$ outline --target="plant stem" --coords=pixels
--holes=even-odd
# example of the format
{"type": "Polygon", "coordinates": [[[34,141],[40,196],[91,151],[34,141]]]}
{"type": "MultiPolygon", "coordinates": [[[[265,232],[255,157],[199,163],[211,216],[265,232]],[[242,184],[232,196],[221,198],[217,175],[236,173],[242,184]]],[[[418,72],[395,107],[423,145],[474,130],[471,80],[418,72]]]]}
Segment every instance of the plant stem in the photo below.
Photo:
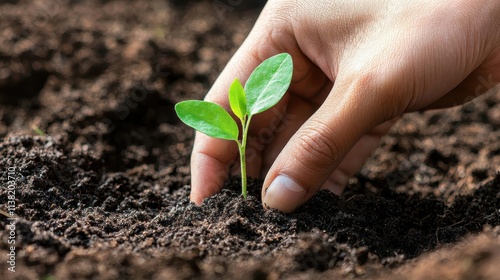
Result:
{"type": "Polygon", "coordinates": [[[249,125],[251,118],[251,116],[247,116],[249,117],[245,117],[242,121],[242,129],[243,131],[241,145],[239,142],[238,144],[240,156],[241,175],[242,193],[243,196],[246,201],[247,195],[247,186],[246,165],[246,148],[248,131],[249,125]]]}
{"type": "Polygon", "coordinates": [[[240,156],[241,174],[242,194],[244,199],[246,200],[247,194],[247,187],[246,168],[245,148],[243,145],[240,145],[240,151],[239,149],[240,156]]]}

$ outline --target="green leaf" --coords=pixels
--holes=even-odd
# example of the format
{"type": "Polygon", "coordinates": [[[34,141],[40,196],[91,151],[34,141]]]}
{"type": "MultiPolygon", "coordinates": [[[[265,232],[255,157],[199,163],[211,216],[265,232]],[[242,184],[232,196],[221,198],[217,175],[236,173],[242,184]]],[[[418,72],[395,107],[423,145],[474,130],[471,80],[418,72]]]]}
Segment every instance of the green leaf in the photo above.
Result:
{"type": "Polygon", "coordinates": [[[290,84],[293,72],[293,62],[291,56],[286,53],[282,53],[269,58],[264,61],[253,71],[245,85],[244,91],[245,90],[247,101],[247,114],[252,115],[265,111],[275,105],[283,96],[286,92],[290,84]]]}
{"type": "Polygon", "coordinates": [[[193,100],[180,102],[175,105],[175,110],[180,119],[186,124],[191,127],[209,136],[229,140],[238,140],[238,126],[234,120],[224,108],[217,104],[205,101],[193,100]]]}
{"type": "Polygon", "coordinates": [[[245,115],[246,115],[246,98],[244,89],[241,83],[238,79],[235,79],[231,85],[229,91],[229,102],[232,110],[236,116],[242,120],[243,120],[245,115]]]}

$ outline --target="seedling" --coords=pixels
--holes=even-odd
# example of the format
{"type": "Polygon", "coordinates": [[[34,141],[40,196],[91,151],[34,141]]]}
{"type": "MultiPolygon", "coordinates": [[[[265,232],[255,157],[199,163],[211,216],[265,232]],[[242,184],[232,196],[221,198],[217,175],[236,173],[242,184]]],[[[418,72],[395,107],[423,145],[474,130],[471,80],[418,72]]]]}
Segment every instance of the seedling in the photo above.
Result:
{"type": "Polygon", "coordinates": [[[47,135],[37,126],[35,125],[33,126],[32,127],[32,128],[37,135],[38,133],[38,135],[43,137],[47,135]]]}
{"type": "Polygon", "coordinates": [[[246,161],[245,156],[248,132],[251,120],[253,116],[266,110],[277,104],[286,92],[290,84],[293,71],[293,64],[291,56],[286,53],[281,53],[267,59],[254,69],[247,81],[244,88],[238,79],[234,80],[229,89],[229,102],[231,110],[241,123],[241,134],[235,120],[224,108],[217,104],[205,101],[195,100],[191,100],[180,102],[175,105],[176,112],[180,119],[189,126],[211,137],[235,141],[238,146],[240,158],[241,172],[242,195],[246,200],[247,192],[246,161]]]}

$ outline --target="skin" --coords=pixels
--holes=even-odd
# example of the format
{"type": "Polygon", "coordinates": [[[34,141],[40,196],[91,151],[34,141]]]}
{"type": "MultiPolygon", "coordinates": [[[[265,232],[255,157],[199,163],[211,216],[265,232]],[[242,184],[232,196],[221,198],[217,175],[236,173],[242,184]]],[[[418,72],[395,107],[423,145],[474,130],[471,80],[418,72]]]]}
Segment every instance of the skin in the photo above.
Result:
{"type": "MultiPolygon", "coordinates": [[[[263,205],[290,213],[309,199],[322,187],[340,194],[350,178],[359,170],[378,145],[380,140],[402,114],[415,111],[448,107],[464,103],[495,87],[500,81],[500,0],[451,0],[439,1],[429,0],[405,1],[397,0],[371,1],[314,0],[310,1],[270,0],[245,41],[230,61],[206,96],[205,100],[218,103],[229,110],[227,91],[235,76],[244,83],[253,69],[268,57],[283,52],[291,53],[294,61],[294,73],[289,91],[275,108],[254,117],[251,124],[247,157],[248,175],[255,178],[265,178],[262,191],[263,205]],[[278,183],[269,190],[271,183],[279,176],[290,188],[283,188],[278,183]]],[[[191,200],[200,205],[204,199],[218,192],[231,173],[238,174],[236,143],[212,138],[197,132],[191,159],[192,185],[191,200]]]]}

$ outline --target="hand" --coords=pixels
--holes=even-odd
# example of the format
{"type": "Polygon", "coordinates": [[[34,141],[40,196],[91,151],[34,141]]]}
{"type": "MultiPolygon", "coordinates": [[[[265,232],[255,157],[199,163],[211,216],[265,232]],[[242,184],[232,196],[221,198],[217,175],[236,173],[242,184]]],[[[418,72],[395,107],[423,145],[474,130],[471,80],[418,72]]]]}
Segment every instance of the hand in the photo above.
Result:
{"type": "MultiPolygon", "coordinates": [[[[248,176],[265,178],[262,192],[264,206],[290,212],[309,199],[322,187],[340,193],[351,176],[359,170],[398,117],[406,112],[457,105],[483,93],[500,81],[500,2],[495,0],[487,1],[452,0],[440,1],[427,0],[409,1],[394,0],[378,1],[365,0],[361,1],[321,0],[308,1],[270,0],[246,40],[228,64],[204,100],[218,103],[229,109],[227,93],[230,84],[235,77],[245,82],[252,70],[265,59],[280,52],[289,52],[294,60],[294,73],[289,91],[275,108],[255,117],[251,123],[248,159],[248,176]]],[[[191,200],[197,203],[219,191],[231,172],[231,165],[238,157],[235,143],[211,138],[197,132],[191,160],[192,184],[191,200]]]]}

